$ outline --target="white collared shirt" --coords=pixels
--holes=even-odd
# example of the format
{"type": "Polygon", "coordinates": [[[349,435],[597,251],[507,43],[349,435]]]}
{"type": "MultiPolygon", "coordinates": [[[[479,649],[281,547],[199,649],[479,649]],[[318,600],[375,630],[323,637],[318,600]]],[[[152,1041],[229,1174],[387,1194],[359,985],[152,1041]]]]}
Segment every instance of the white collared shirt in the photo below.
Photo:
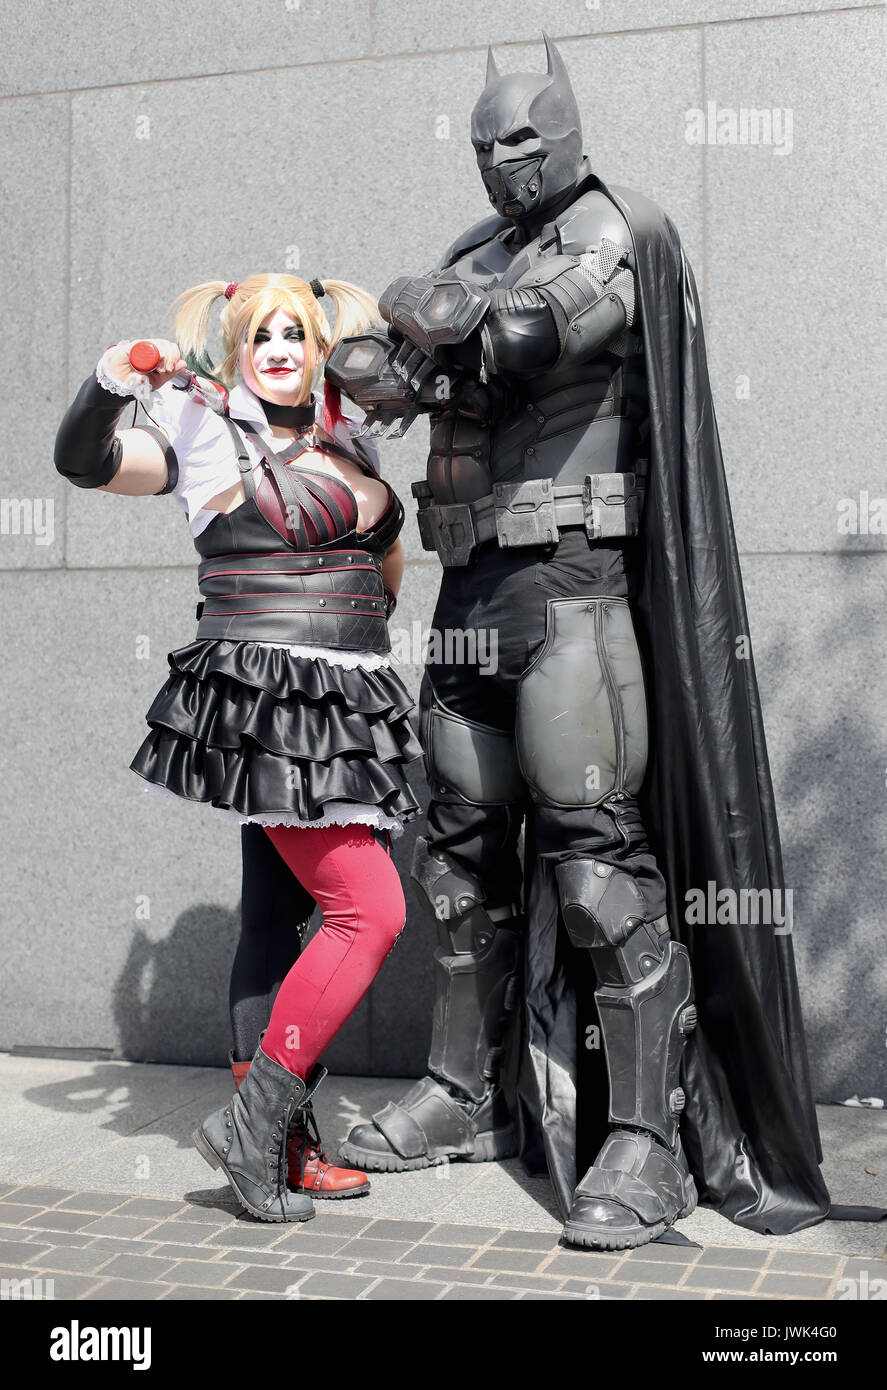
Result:
{"type": "MultiPolygon", "coordinates": [[[[177,484],[172,494],[187,513],[192,537],[196,538],[217,515],[216,511],[206,509],[205,504],[238,481],[240,476],[234,444],[229,431],[222,419],[187,393],[168,384],[153,393],[144,408],[150,419],[162,429],[175,450],[179,469],[177,484]]],[[[264,440],[279,450],[283,445],[272,433],[259,398],[241,382],[229,392],[229,413],[232,418],[252,423],[264,440]]],[[[343,397],[342,410],[347,423],[337,425],[332,435],[346,443],[363,416],[357,407],[343,397]]],[[[312,391],[316,417],[323,418],[323,392],[320,386],[312,391]]],[[[247,447],[257,463],[262,455],[247,436],[247,447]]],[[[379,460],[374,441],[365,437],[367,444],[379,460]]]]}

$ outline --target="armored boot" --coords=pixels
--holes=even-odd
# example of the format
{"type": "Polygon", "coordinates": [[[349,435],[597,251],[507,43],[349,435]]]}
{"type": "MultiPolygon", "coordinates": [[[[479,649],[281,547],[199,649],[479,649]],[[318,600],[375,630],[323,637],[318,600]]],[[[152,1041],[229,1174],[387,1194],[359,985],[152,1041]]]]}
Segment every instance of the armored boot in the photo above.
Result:
{"type": "Polygon", "coordinates": [[[288,1192],[286,1178],[286,1135],[292,1117],[306,1095],[305,1082],[266,1055],[260,1045],[239,1088],[229,1104],[210,1115],[193,1133],[193,1141],[201,1154],[213,1168],[221,1168],[235,1193],[246,1209],[259,1218],[268,1221],[304,1221],[314,1216],[313,1204],[308,1196],[288,1192]]]}
{"type": "MultiPolygon", "coordinates": [[[[313,1110],[312,1099],[317,1088],[328,1073],[324,1067],[317,1065],[311,1074],[307,1091],[296,1114],[298,1118],[289,1127],[287,1141],[287,1180],[290,1190],[305,1191],[318,1198],[342,1198],[369,1194],[371,1184],[363,1172],[336,1166],[330,1163],[325,1154],[313,1110]]],[[[228,1054],[237,1090],[249,1071],[251,1062],[234,1062],[233,1053],[228,1054]]]]}
{"type": "Polygon", "coordinates": [[[686,1099],[679,1083],[682,1049],[696,1022],[689,958],[686,947],[672,939],[666,917],[645,922],[645,902],[635,879],[627,872],[602,861],[579,859],[559,863],[556,872],[564,920],[573,945],[590,949],[598,981],[596,994],[610,1083],[609,1119],[613,1127],[595,1161],[578,1184],[563,1235],[570,1244],[608,1250],[635,1247],[656,1239],[675,1221],[693,1212],[698,1197],[679,1138],[679,1117],[686,1099]]]}
{"type": "Polygon", "coordinates": [[[347,1163],[375,1171],[401,1171],[425,1168],[458,1159],[476,1162],[512,1157],[519,1143],[500,1082],[505,1032],[517,995],[522,919],[515,905],[486,909],[481,886],[443,854],[429,854],[427,840],[417,839],[412,873],[437,919],[440,943],[435,953],[435,998],[429,1072],[397,1103],[389,1103],[366,1124],[356,1125],[338,1152],[347,1163]]]}

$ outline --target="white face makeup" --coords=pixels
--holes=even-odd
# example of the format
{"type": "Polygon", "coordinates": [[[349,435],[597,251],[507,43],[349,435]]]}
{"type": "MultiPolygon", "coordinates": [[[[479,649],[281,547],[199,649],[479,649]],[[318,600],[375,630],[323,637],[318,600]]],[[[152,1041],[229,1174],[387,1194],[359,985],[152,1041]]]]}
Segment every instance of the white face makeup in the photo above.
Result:
{"type": "Polygon", "coordinates": [[[253,355],[257,367],[254,373],[246,341],[240,346],[238,363],[244,384],[257,395],[277,404],[292,404],[302,387],[304,356],[304,331],[297,321],[281,309],[277,309],[263,320],[256,334],[253,355]]]}

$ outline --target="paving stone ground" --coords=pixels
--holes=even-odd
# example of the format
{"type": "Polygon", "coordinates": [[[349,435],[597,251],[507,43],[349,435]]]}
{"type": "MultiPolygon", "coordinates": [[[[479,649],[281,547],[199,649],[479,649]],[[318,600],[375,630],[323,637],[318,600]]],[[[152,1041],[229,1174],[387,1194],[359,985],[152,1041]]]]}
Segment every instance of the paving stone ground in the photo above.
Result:
{"type": "MultiPolygon", "coordinates": [[[[25,1185],[5,1187],[0,1198],[0,1279],[32,1281],[32,1293],[77,1300],[241,1299],[257,1295],[269,1298],[389,1300],[491,1299],[522,1300],[553,1296],[566,1300],[743,1298],[826,1300],[841,1296],[844,1279],[887,1277],[887,1261],[763,1248],[657,1245],[611,1254],[577,1251],[561,1246],[557,1234],[498,1227],[375,1218],[361,1209],[362,1199],[317,1206],[315,1219],[297,1226],[261,1223],[235,1209],[226,1189],[178,1203],[166,1199],[25,1185]]],[[[6,1297],[29,1291],[6,1284],[6,1297]]]]}
{"type": "MultiPolygon", "coordinates": [[[[92,1064],[0,1057],[0,1098],[7,1121],[0,1164],[0,1298],[40,1296],[64,1300],[173,1300],[332,1299],[365,1301],[534,1300],[830,1300],[887,1295],[886,1224],[828,1223],[780,1240],[749,1233],[704,1210],[681,1224],[693,1245],[655,1244],[611,1255],[565,1248],[547,1180],[525,1178],[519,1164],[452,1165],[448,1172],[373,1176],[370,1196],[315,1204],[315,1219],[294,1225],[264,1223],[241,1211],[227,1186],[220,1186],[187,1139],[194,1121],[227,1098],[228,1076],[212,1069],[160,1068],[128,1063],[92,1064]],[[76,1110],[79,1123],[71,1127],[71,1102],[89,1095],[99,1070],[93,1106],[76,1110]],[[82,1180],[88,1170],[100,1177],[92,1186],[82,1180]]],[[[841,1162],[856,1148],[863,1178],[856,1187],[845,1174],[842,1192],[830,1185],[834,1201],[874,1201],[880,1189],[867,1181],[886,1171],[883,1115],[856,1112],[822,1125],[827,1147],[841,1148],[841,1162]]],[[[353,1096],[359,1095],[363,1115],[407,1084],[338,1077],[330,1089],[321,1122],[332,1150],[355,1118],[353,1096]]]]}

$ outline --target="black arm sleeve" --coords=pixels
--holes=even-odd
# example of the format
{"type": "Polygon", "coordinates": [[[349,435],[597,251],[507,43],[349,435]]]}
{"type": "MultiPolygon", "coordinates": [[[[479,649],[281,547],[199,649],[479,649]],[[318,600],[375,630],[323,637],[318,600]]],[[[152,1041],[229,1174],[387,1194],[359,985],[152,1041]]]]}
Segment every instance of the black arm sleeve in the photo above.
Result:
{"type": "Polygon", "coordinates": [[[134,398],[119,396],[105,390],[93,374],[84,382],[62,421],[55,440],[54,460],[57,471],[76,486],[83,488],[94,488],[106,485],[118,473],[122,460],[122,444],[114,435],[121,415],[134,398]]]}

